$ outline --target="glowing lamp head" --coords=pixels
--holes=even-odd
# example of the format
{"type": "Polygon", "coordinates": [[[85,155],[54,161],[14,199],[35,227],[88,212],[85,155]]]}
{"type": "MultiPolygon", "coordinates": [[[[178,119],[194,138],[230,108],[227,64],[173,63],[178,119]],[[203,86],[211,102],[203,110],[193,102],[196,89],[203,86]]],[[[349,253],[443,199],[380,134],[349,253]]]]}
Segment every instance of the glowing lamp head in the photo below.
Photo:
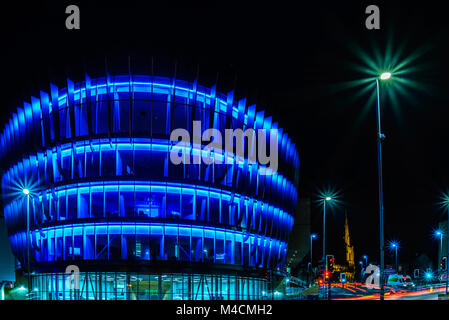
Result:
{"type": "Polygon", "coordinates": [[[328,196],[328,197],[325,198],[326,201],[328,201],[332,200],[332,198],[328,196]]]}
{"type": "Polygon", "coordinates": [[[25,195],[29,195],[30,192],[29,189],[25,188],[22,190],[25,195]]]}
{"type": "Polygon", "coordinates": [[[387,80],[391,78],[391,73],[389,72],[385,72],[381,74],[380,77],[381,80],[387,80]]]}

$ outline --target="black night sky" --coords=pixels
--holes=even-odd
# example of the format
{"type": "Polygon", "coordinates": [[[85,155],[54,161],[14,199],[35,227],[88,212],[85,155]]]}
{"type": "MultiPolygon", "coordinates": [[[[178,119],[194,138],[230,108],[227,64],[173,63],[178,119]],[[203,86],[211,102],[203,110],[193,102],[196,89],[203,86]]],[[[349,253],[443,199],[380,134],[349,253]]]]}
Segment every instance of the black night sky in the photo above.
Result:
{"type": "MultiPolygon", "coordinates": [[[[236,2],[219,2],[215,5],[157,5],[152,3],[128,0],[120,3],[100,2],[37,1],[30,4],[17,3],[4,11],[1,20],[1,77],[4,82],[0,89],[2,98],[1,127],[16,107],[32,95],[39,96],[39,90],[48,91],[50,81],[63,88],[67,76],[76,81],[82,81],[85,70],[93,77],[105,74],[105,56],[110,74],[128,73],[128,56],[131,56],[133,73],[149,73],[153,56],[155,74],[173,76],[176,61],[178,78],[193,80],[199,64],[199,83],[210,86],[218,77],[218,89],[224,93],[235,87],[236,98],[247,97],[249,103],[255,103],[273,115],[292,137],[300,153],[301,166],[299,196],[316,198],[317,189],[330,186],[339,189],[343,205],[331,211],[327,223],[328,251],[344,253],[343,228],[345,209],[348,213],[351,234],[357,260],[363,254],[368,254],[371,262],[378,257],[378,212],[375,102],[367,106],[372,91],[355,98],[364,86],[335,91],[340,84],[367,77],[350,66],[360,62],[361,55],[353,46],[357,46],[369,54],[377,49],[384,53],[390,36],[392,40],[392,51],[402,49],[399,62],[414,56],[409,66],[412,70],[403,77],[419,83],[418,88],[407,88],[405,94],[398,96],[396,105],[382,94],[382,123],[387,139],[383,145],[385,223],[385,240],[400,240],[399,260],[409,260],[418,252],[425,252],[436,261],[438,242],[431,236],[443,214],[436,204],[439,200],[439,193],[449,187],[449,171],[448,132],[449,46],[447,13],[439,2],[427,1],[417,5],[409,1],[322,1],[298,2],[296,7],[277,4],[243,7],[236,2]],[[81,12],[81,30],[66,30],[65,25],[65,7],[70,4],[78,4],[81,12]],[[381,30],[366,30],[365,25],[365,8],[371,4],[379,5],[381,12],[381,30]]],[[[321,207],[313,206],[313,230],[321,234],[321,207]]],[[[393,259],[387,254],[386,263],[393,259]]]]}

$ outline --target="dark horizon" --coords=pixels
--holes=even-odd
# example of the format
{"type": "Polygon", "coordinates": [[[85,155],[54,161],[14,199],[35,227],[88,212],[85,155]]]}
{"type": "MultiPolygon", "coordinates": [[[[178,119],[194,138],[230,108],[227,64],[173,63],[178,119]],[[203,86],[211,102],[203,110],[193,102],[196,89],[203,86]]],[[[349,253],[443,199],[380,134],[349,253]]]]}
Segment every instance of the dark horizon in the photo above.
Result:
{"type": "MultiPolygon", "coordinates": [[[[381,30],[369,31],[364,27],[366,1],[356,1],[334,4],[318,1],[301,5],[301,11],[288,8],[221,6],[168,7],[129,1],[121,4],[81,2],[81,30],[66,30],[64,24],[66,3],[43,2],[24,6],[16,4],[2,20],[3,50],[2,68],[3,72],[1,127],[23,100],[29,101],[31,96],[39,96],[39,90],[48,92],[50,81],[64,88],[66,76],[75,81],[82,81],[85,71],[93,77],[105,75],[105,59],[110,74],[128,74],[128,55],[135,73],[151,73],[151,58],[154,58],[154,74],[173,76],[176,64],[177,78],[194,79],[199,65],[199,84],[210,85],[218,78],[219,91],[226,92],[235,88],[236,98],[248,97],[248,104],[259,104],[284,126],[299,150],[301,165],[300,170],[299,197],[316,199],[318,188],[334,187],[340,192],[343,205],[330,211],[327,222],[328,251],[338,253],[337,262],[342,261],[344,252],[343,229],[346,209],[357,262],[363,253],[378,261],[379,226],[378,206],[375,105],[369,98],[374,92],[368,91],[356,98],[365,86],[338,91],[339,85],[368,76],[352,68],[352,63],[360,63],[360,53],[354,49],[354,44],[374,56],[375,49],[385,52],[388,45],[387,38],[392,37],[393,51],[403,49],[399,62],[418,53],[410,65],[419,68],[403,76],[419,83],[417,88],[410,87],[393,102],[383,89],[381,98],[383,130],[387,137],[383,145],[385,226],[385,241],[396,240],[400,241],[399,261],[410,261],[417,252],[425,252],[436,265],[438,242],[431,233],[445,215],[438,207],[439,193],[449,188],[449,153],[444,143],[448,140],[447,78],[449,45],[443,7],[432,3],[426,3],[416,6],[407,1],[377,2],[381,9],[381,30]]],[[[321,234],[321,207],[315,204],[312,211],[313,232],[321,234]]],[[[393,259],[386,250],[386,264],[393,259]]]]}

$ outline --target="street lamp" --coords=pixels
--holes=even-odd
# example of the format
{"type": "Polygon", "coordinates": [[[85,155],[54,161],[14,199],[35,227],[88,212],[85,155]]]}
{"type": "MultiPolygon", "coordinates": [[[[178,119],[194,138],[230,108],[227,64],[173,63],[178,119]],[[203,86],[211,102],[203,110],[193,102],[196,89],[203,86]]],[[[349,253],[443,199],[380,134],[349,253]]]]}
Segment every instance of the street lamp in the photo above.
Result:
{"type": "Polygon", "coordinates": [[[436,232],[435,230],[435,236],[440,238],[440,260],[443,256],[443,232],[441,230],[437,230],[436,232]]]}
{"type": "MultiPolygon", "coordinates": [[[[443,199],[440,203],[443,207],[443,208],[447,209],[447,227],[446,231],[448,236],[447,241],[446,256],[449,257],[449,195],[445,194],[447,195],[443,195],[443,199]]],[[[448,294],[449,280],[449,269],[447,266],[446,268],[446,295],[448,294]]],[[[441,238],[442,240],[443,235],[443,231],[441,230],[441,238]]],[[[443,245],[443,241],[441,240],[441,248],[443,245]]],[[[442,249],[441,251],[441,259],[442,257],[442,249]]]]}
{"type": "MultiPolygon", "coordinates": [[[[328,196],[326,196],[323,201],[323,245],[323,256],[322,258],[324,262],[325,260],[325,218],[326,206],[326,202],[328,202],[332,200],[332,197],[328,196]]],[[[326,266],[326,270],[327,272],[327,268],[326,266]]]]}
{"type": "Polygon", "coordinates": [[[311,234],[310,237],[310,264],[312,268],[313,256],[313,239],[316,239],[317,237],[317,235],[315,234],[311,234]]]}
{"type": "MultiPolygon", "coordinates": [[[[446,264],[446,295],[448,294],[448,290],[449,276],[449,267],[447,261],[446,264]]],[[[448,212],[447,230],[447,234],[449,235],[449,199],[446,199],[446,201],[448,212]]],[[[448,236],[447,249],[447,259],[449,259],[449,238],[448,236]]]]}
{"type": "Polygon", "coordinates": [[[22,191],[24,195],[25,194],[27,198],[27,210],[26,231],[27,251],[27,259],[28,287],[28,297],[30,297],[31,289],[31,280],[30,259],[30,221],[29,208],[30,194],[30,190],[26,188],[25,187],[22,191]]]}
{"type": "Polygon", "coordinates": [[[383,80],[387,80],[391,78],[391,73],[389,72],[385,72],[381,74],[380,79],[383,80]]]}
{"type": "Polygon", "coordinates": [[[367,266],[368,256],[367,255],[363,255],[362,257],[365,261],[365,266],[367,266]]]}
{"type": "Polygon", "coordinates": [[[390,79],[392,74],[389,72],[384,72],[376,79],[377,99],[376,119],[377,125],[377,136],[378,170],[378,186],[379,206],[380,228],[380,279],[381,285],[380,300],[384,300],[384,232],[383,209],[383,195],[382,172],[382,163],[381,142],[385,137],[385,135],[381,133],[380,101],[380,92],[379,79],[383,81],[390,79]]]}
{"type": "Polygon", "coordinates": [[[398,261],[397,256],[398,248],[398,244],[395,242],[391,242],[390,246],[395,252],[395,261],[396,269],[396,273],[398,273],[398,261]]]}
{"type": "Polygon", "coordinates": [[[316,239],[317,237],[317,235],[315,234],[311,234],[310,237],[310,283],[312,283],[313,275],[313,239],[316,239]]]}

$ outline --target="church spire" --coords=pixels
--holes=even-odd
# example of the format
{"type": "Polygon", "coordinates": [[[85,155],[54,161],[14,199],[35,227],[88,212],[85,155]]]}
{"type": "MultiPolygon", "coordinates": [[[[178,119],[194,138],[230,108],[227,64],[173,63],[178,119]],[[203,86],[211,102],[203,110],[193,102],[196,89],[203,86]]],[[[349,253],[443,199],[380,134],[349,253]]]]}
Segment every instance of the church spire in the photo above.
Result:
{"type": "Polygon", "coordinates": [[[346,261],[349,267],[351,268],[355,266],[354,249],[350,242],[349,228],[347,215],[347,211],[345,209],[345,233],[344,237],[346,248],[346,261]]]}

